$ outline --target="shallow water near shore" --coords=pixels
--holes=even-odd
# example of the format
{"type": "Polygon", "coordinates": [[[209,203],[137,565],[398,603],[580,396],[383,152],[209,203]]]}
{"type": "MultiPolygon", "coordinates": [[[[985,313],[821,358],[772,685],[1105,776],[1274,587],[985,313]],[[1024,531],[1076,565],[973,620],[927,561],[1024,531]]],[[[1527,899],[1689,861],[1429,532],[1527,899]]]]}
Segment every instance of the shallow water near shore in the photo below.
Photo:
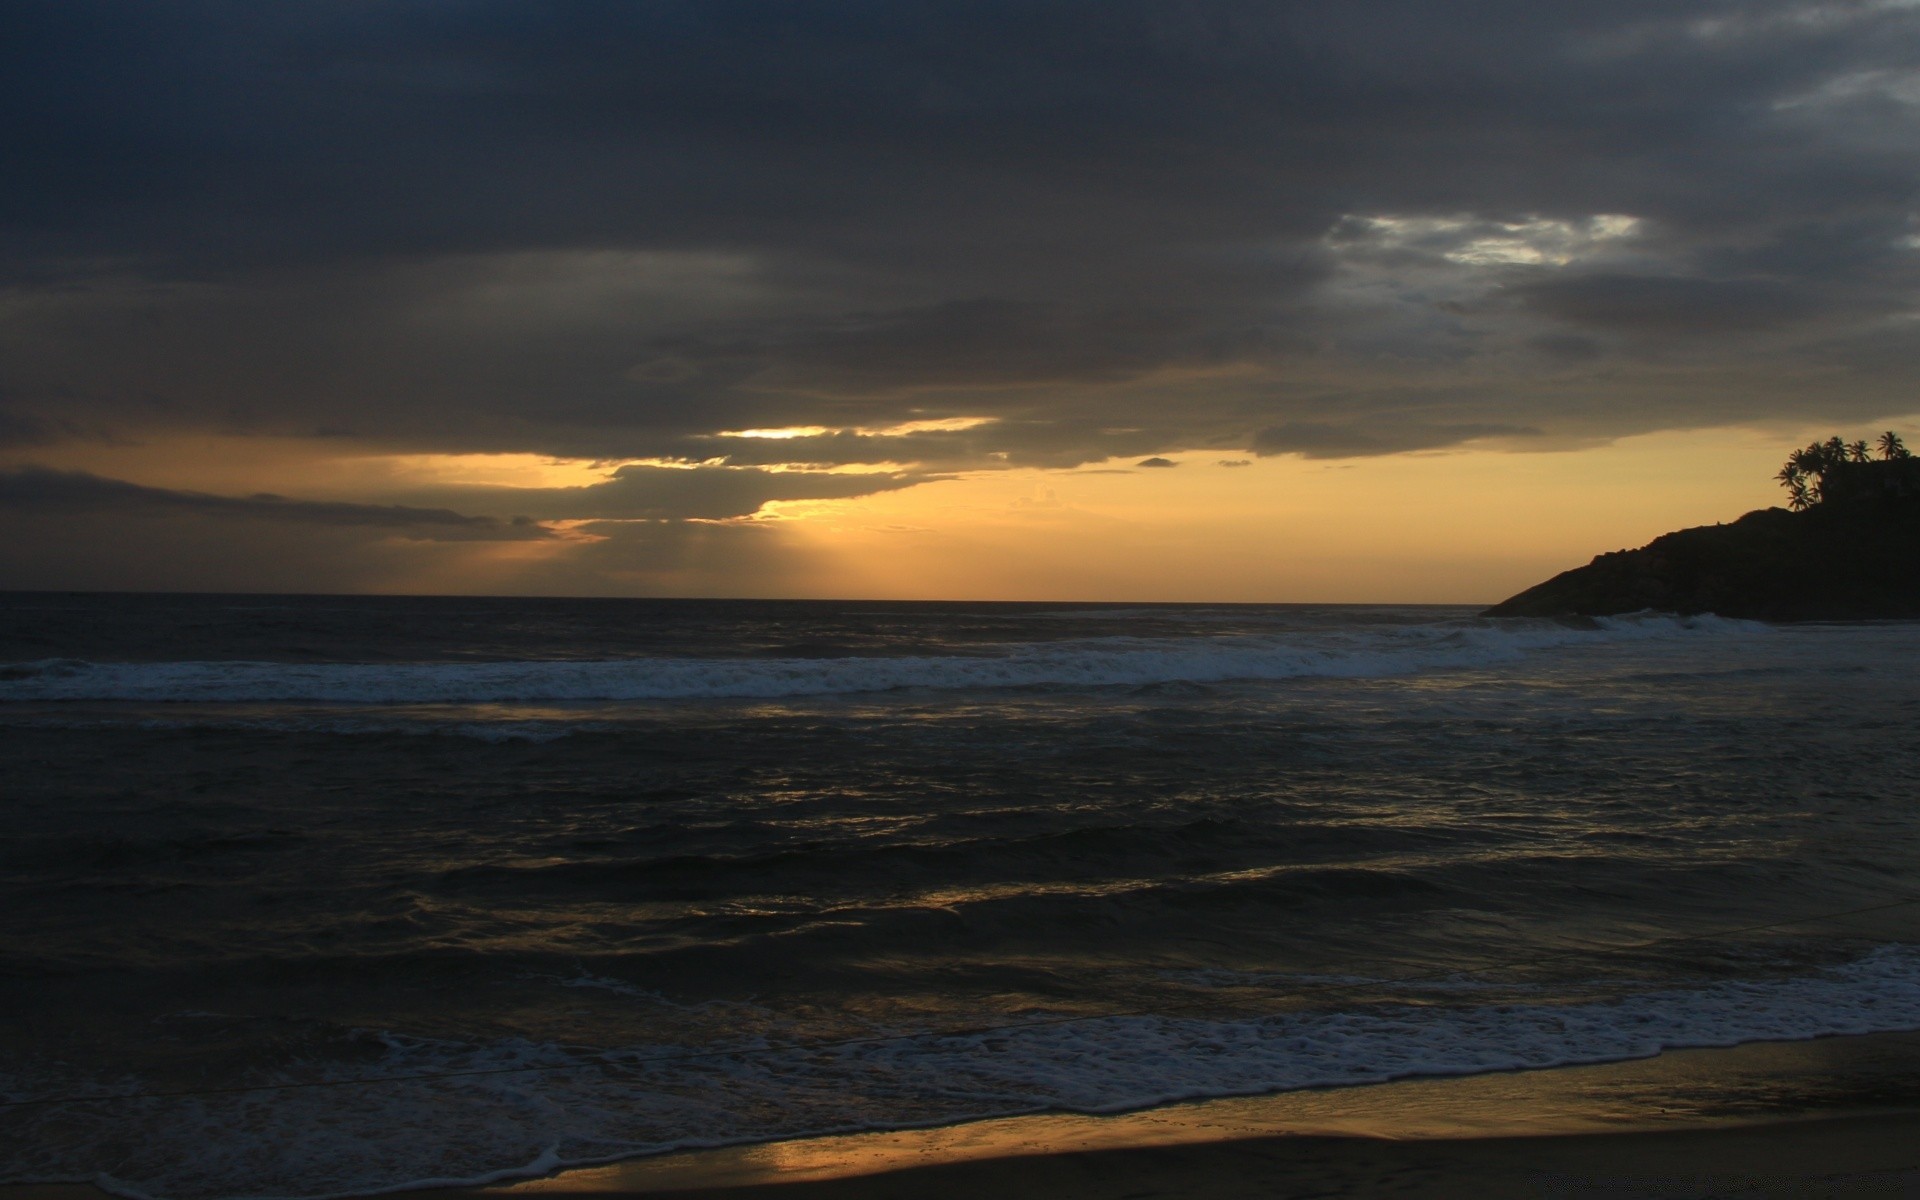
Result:
{"type": "Polygon", "coordinates": [[[181,1197],[326,1195],[522,1173],[671,1149],[1054,1111],[1111,1112],[1188,1099],[1646,1056],[1664,1048],[1920,1028],[1920,906],[1892,907],[1917,890],[1920,625],[1779,626],[1646,615],[1589,624],[1483,620],[1462,609],[33,596],[0,597],[0,903],[13,918],[0,950],[3,1099],[21,1102],[0,1131],[0,1178],[96,1180],[129,1194],[181,1197]]]}
{"type": "Polygon", "coordinates": [[[425,1192],[420,1200],[465,1196],[653,1194],[788,1195],[801,1183],[828,1193],[863,1185],[880,1194],[1100,1196],[1147,1195],[1487,1195],[1487,1157],[1534,1186],[1522,1193],[1672,1196],[1684,1190],[1648,1179],[1648,1152],[1674,1134],[1700,1139],[1686,1175],[1722,1180],[1709,1194],[1753,1194],[1734,1175],[1760,1173],[1782,1186],[1803,1175],[1797,1194],[1819,1193],[1839,1173],[1876,1174],[1920,1164],[1920,1035],[1908,1032],[1674,1051],[1649,1060],[1318,1089],[1178,1104],[1111,1116],[1056,1115],[1007,1118],[915,1131],[857,1134],[655,1156],[480,1189],[425,1192]],[[1613,1143],[1583,1187],[1548,1190],[1538,1185],[1572,1141],[1602,1138],[1613,1143]],[[1869,1165],[1856,1143],[1853,1156],[1821,1158],[1819,1144],[1795,1152],[1795,1145],[1852,1125],[1867,1145],[1891,1132],[1900,1152],[1869,1165]],[[1383,1142],[1412,1149],[1411,1158],[1431,1160],[1419,1175],[1374,1170],[1383,1142]],[[1763,1165],[1751,1151],[1755,1133],[1781,1149],[1784,1160],[1763,1165]],[[1155,1190],[1139,1173],[1149,1164],[1162,1175],[1155,1190]]]}

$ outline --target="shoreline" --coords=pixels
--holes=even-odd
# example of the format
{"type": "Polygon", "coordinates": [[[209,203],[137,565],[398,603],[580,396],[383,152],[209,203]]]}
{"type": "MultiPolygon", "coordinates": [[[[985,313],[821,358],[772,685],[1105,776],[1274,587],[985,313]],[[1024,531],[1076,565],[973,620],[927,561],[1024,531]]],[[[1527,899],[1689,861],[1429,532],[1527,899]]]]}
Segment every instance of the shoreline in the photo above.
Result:
{"type": "Polygon", "coordinates": [[[1544,1173],[1589,1176],[1611,1196],[1633,1171],[1660,1175],[1659,1190],[1678,1179],[1676,1168],[1693,1161],[1720,1184],[1750,1188],[1761,1174],[1800,1183],[1833,1175],[1835,1158],[1849,1162],[1849,1175],[1912,1175],[1920,1190],[1920,1031],[1671,1051],[1648,1059],[1515,1072],[1415,1078],[1378,1084],[1192,1102],[1110,1116],[1058,1114],[1003,1118],[918,1130],[861,1133],[662,1155],[487,1187],[404,1193],[422,1200],[542,1200],[565,1195],[685,1195],[717,1200],[817,1200],[838,1197],[1009,1195],[1082,1200],[1124,1196],[1366,1194],[1398,1177],[1395,1193],[1436,1195],[1463,1185],[1486,1196],[1543,1194],[1525,1180],[1544,1173]],[[1411,1175],[1425,1179],[1418,1192],[1405,1191],[1411,1175]],[[1503,1178],[1519,1190],[1487,1190],[1503,1178]]]}
{"type": "Polygon", "coordinates": [[[1472,1191],[1488,1197],[1507,1195],[1683,1195],[1682,1176],[1711,1180],[1705,1192],[1769,1187],[1770,1179],[1800,1196],[1817,1180],[1893,1179],[1902,1195],[1920,1192],[1920,1030],[1677,1050],[1645,1059],[1514,1072],[1414,1078],[1378,1084],[1192,1102],[1110,1116],[1059,1114],[1004,1118],[919,1130],[864,1133],[661,1155],[486,1187],[405,1193],[421,1200],[545,1200],[564,1195],[683,1195],[718,1200],[1005,1196],[1091,1200],[1132,1196],[1435,1195],[1472,1191]],[[1549,1174],[1563,1179],[1544,1193],[1538,1183],[1549,1174]],[[1633,1191],[1635,1177],[1645,1177],[1651,1190],[1633,1191]]]}
{"type": "MultiPolygon", "coordinates": [[[[563,1196],[641,1195],[692,1200],[891,1200],[896,1197],[1097,1200],[1355,1195],[1517,1197],[1525,1196],[1920,1195],[1920,1030],[1681,1050],[1639,1060],[1490,1074],[1413,1078],[1385,1083],[1192,1102],[1109,1116],[1058,1114],[1003,1118],[917,1130],[858,1133],[656,1155],[487,1186],[425,1188],[384,1193],[413,1200],[555,1200],[563,1196]]],[[[89,1184],[0,1185],[0,1200],[105,1200],[110,1194],[89,1184]]]]}
{"type": "MultiPolygon", "coordinates": [[[[1920,1110],[1895,1113],[1800,1118],[1716,1126],[1635,1131],[1401,1139],[1362,1135],[1297,1134],[1166,1145],[1055,1151],[901,1167],[877,1173],[665,1188],[569,1187],[560,1176],[542,1194],[579,1197],[646,1196],[658,1200],[974,1200],[1146,1200],[1158,1197],[1227,1200],[1353,1196],[1514,1198],[1776,1196],[1912,1196],[1920,1193],[1920,1110]]],[[[503,1189],[434,1193],[439,1196],[496,1197],[503,1189]]]]}

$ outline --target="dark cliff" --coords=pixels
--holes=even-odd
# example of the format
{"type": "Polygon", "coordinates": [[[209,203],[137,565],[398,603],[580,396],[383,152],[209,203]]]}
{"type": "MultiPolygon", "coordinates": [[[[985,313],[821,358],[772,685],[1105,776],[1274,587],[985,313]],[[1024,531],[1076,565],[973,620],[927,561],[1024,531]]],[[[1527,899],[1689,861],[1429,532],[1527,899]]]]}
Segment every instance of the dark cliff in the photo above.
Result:
{"type": "Polygon", "coordinates": [[[1751,512],[1730,524],[1690,528],[1667,534],[1640,548],[1600,555],[1586,566],[1564,572],[1487,610],[1486,616],[1606,615],[1650,609],[1687,614],[1706,613],[1773,621],[1920,618],[1920,497],[1906,495],[1824,503],[1799,513],[1776,508],[1751,512]]]}

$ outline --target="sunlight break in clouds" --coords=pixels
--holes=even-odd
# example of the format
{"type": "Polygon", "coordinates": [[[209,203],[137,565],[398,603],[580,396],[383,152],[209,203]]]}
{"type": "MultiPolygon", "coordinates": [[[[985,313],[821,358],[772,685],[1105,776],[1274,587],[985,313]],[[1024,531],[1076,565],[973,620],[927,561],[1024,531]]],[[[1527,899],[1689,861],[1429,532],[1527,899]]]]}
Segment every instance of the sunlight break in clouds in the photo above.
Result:
{"type": "Polygon", "coordinates": [[[1466,215],[1443,217],[1368,215],[1346,215],[1327,236],[1334,250],[1411,251],[1436,255],[1450,262],[1472,266],[1519,264],[1564,266],[1611,248],[1607,244],[1635,236],[1641,225],[1639,218],[1618,214],[1597,214],[1575,222],[1534,216],[1515,220],[1494,220],[1466,215]]]}
{"type": "Polygon", "coordinates": [[[823,426],[802,426],[774,429],[754,429],[721,431],[711,436],[722,438],[738,438],[783,440],[821,435],[832,431],[823,426]]]}
{"type": "Polygon", "coordinates": [[[487,454],[368,455],[361,460],[366,466],[386,472],[398,480],[418,485],[456,485],[541,488],[589,486],[607,481],[622,463],[616,462],[556,458],[522,453],[487,454]]]}
{"type": "Polygon", "coordinates": [[[898,437],[921,433],[962,432],[992,423],[998,418],[988,417],[955,417],[957,418],[916,419],[880,426],[854,426],[835,428],[819,425],[720,431],[710,436],[718,438],[736,438],[782,440],[816,437],[835,433],[863,437],[898,437]]]}
{"type": "MultiPolygon", "coordinates": [[[[750,594],[922,586],[892,571],[902,543],[960,511],[982,524],[947,547],[956,581],[988,581],[1031,530],[965,498],[1057,473],[1067,546],[1027,547],[1081,596],[1162,586],[1170,567],[1096,512],[1185,505],[1220,525],[1176,538],[1183,580],[1235,581],[1241,535],[1342,474],[1379,487],[1298,519],[1339,524],[1341,542],[1283,541],[1293,569],[1262,577],[1267,599],[1323,595],[1333,574],[1458,596],[1466,586],[1436,565],[1412,571],[1397,535],[1436,503],[1388,481],[1443,461],[1497,473],[1544,454],[1555,478],[1638,461],[1607,446],[1696,430],[1881,430],[1912,403],[1920,354],[1913,198],[1920,185],[1920,10],[1909,0],[1352,4],[1025,5],[1010,40],[1006,11],[952,0],[909,6],[599,5],[282,2],[248,6],[59,0],[0,53],[35,146],[0,182],[0,463],[13,497],[0,517],[0,567],[14,586],[433,587],[750,594]],[[801,534],[832,529],[880,560],[866,573],[801,534]],[[858,513],[897,510],[887,538],[853,538],[858,513]]],[[[1455,503],[1434,538],[1464,554],[1508,536],[1502,511],[1455,503]]],[[[1752,493],[1727,473],[1719,500],[1703,503],[1688,478],[1639,481],[1700,520],[1736,517],[1752,493]]],[[[1602,505],[1617,544],[1643,525],[1602,505]]]]}

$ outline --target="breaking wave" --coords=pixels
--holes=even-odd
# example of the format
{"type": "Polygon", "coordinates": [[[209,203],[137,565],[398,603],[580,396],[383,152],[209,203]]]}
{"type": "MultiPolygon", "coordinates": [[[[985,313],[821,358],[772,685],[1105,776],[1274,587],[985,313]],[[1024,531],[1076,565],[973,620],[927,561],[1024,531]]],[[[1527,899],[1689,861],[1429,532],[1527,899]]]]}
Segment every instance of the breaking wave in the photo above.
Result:
{"type": "Polygon", "coordinates": [[[203,703],[302,702],[345,704],[461,704],[767,698],[927,689],[1079,688],[1311,678],[1368,678],[1497,665],[1542,651],[1622,640],[1749,636],[1768,627],[1753,622],[1647,614],[1572,624],[1544,621],[1476,621],[1222,637],[1176,638],[1112,637],[967,649],[948,655],[817,658],[739,657],[653,657],[602,660],[408,663],[293,663],[253,661],[105,662],[59,659],[0,665],[0,702],[129,701],[203,703]]]}
{"type": "MultiPolygon", "coordinates": [[[[1658,988],[1611,999],[1555,1004],[1376,1003],[1354,1008],[1232,1019],[1113,1016],[966,1033],[873,1038],[809,1048],[754,1044],[689,1051],[662,1045],[590,1050],[521,1039],[479,1042],[355,1032],[350,1036],[378,1048],[377,1059],[328,1079],[399,1077],[382,1085],[148,1100],[123,1083],[119,1103],[50,1110],[44,1118],[61,1129],[14,1178],[74,1179],[88,1158],[115,1161],[114,1173],[90,1181],[133,1197],[336,1196],[461,1183],[477,1184],[670,1150],[852,1131],[925,1126],[1042,1111],[1117,1112],[1184,1100],[1635,1059],[1671,1049],[1920,1029],[1920,958],[1911,946],[1891,945],[1813,975],[1658,988]],[[274,1129],[301,1128],[297,1149],[250,1120],[270,1099],[274,1129]]],[[[27,1089],[0,1079],[0,1094],[28,1098],[27,1089]]],[[[312,1078],[273,1075],[258,1084],[309,1083],[312,1078]]],[[[558,980],[560,986],[592,986],[602,981],[558,980]]]]}

